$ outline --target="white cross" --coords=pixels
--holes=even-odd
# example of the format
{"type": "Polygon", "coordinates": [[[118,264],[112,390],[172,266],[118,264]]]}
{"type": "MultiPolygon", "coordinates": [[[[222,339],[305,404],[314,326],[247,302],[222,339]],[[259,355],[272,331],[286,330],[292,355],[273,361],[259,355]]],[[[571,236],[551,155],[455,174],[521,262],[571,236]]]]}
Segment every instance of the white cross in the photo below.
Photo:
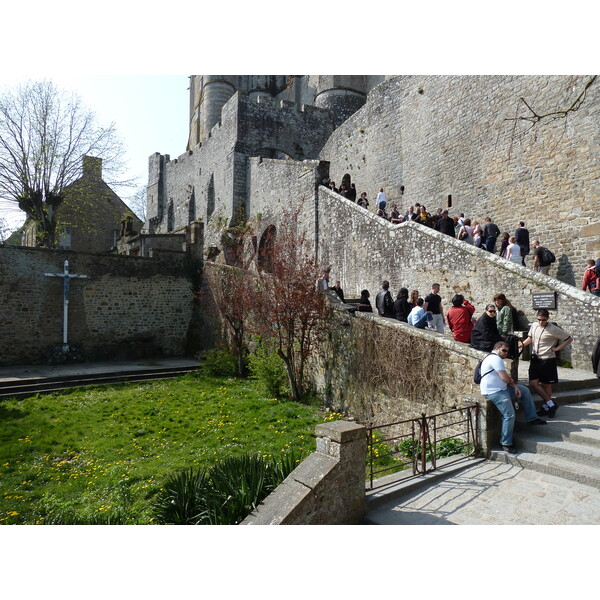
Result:
{"type": "Polygon", "coordinates": [[[67,339],[68,323],[68,311],[70,284],[70,280],[74,278],[88,278],[88,275],[74,274],[69,273],[69,264],[67,260],[65,260],[63,273],[45,273],[45,276],[54,277],[59,277],[63,278],[64,284],[63,316],[63,348],[65,351],[68,347],[67,339]]]}

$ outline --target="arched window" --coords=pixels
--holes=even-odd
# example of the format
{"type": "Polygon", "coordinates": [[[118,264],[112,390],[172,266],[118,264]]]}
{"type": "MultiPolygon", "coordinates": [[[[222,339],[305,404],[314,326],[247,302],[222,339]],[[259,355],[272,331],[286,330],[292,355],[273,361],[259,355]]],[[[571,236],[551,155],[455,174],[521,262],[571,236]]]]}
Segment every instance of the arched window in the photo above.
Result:
{"type": "Polygon", "coordinates": [[[273,272],[273,261],[276,237],[276,229],[274,225],[270,225],[266,229],[261,237],[258,252],[258,267],[260,271],[273,272]]]}
{"type": "Polygon", "coordinates": [[[167,217],[167,231],[169,232],[173,230],[174,228],[174,210],[173,201],[171,198],[169,201],[167,217]]]}
{"type": "Polygon", "coordinates": [[[208,186],[207,195],[207,222],[214,211],[215,207],[215,198],[214,179],[214,175],[211,175],[208,186]]]}

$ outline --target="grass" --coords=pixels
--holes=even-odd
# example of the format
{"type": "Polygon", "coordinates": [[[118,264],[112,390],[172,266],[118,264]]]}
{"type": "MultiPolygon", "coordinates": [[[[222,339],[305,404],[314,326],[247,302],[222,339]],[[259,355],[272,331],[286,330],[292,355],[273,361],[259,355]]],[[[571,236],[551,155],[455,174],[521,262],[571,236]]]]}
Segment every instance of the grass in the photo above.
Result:
{"type": "Polygon", "coordinates": [[[314,452],[314,427],[324,419],[318,408],[264,397],[257,382],[250,380],[215,378],[189,374],[180,378],[154,382],[83,388],[43,396],[37,395],[21,400],[11,399],[0,402],[0,524],[40,524],[51,522],[54,514],[69,515],[74,522],[119,522],[148,524],[153,522],[152,505],[165,480],[176,471],[192,467],[203,468],[213,466],[228,457],[251,451],[275,459],[292,449],[298,458],[314,452]]]}

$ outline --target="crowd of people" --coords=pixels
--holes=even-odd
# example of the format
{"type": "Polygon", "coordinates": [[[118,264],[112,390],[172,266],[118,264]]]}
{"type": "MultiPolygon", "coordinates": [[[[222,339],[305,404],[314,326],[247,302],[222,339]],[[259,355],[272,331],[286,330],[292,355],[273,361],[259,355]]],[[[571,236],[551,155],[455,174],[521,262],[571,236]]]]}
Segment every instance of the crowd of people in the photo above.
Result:
{"type": "MultiPolygon", "coordinates": [[[[461,294],[455,294],[451,301],[452,306],[445,313],[438,283],[432,284],[430,293],[423,298],[417,290],[410,290],[401,286],[394,301],[388,280],[384,280],[375,298],[375,310],[379,316],[398,320],[417,328],[427,328],[442,334],[446,325],[456,341],[467,344],[471,347],[488,353],[481,365],[480,392],[497,407],[502,416],[501,447],[508,453],[516,453],[513,438],[515,411],[512,402],[519,402],[523,405],[527,422],[533,425],[547,424],[541,417],[554,418],[558,409],[556,398],[552,396],[552,385],[558,382],[557,353],[573,342],[573,337],[557,325],[550,322],[549,312],[545,309],[538,309],[535,323],[529,323],[522,312],[517,310],[503,293],[495,294],[480,316],[475,318],[476,309],[472,303],[461,294]],[[518,357],[527,345],[532,348],[529,366],[529,387],[542,399],[542,405],[537,413],[528,387],[517,383],[518,376],[515,370],[509,375],[502,359],[518,357]],[[522,340],[515,334],[519,331],[528,331],[522,340]]],[[[374,313],[369,291],[364,289],[358,303],[350,309],[374,313]]],[[[333,288],[344,303],[344,296],[338,280],[333,288]]],[[[319,281],[329,276],[327,271],[319,281]]]]}
{"type": "MultiPolygon", "coordinates": [[[[537,240],[530,243],[529,231],[522,220],[518,222],[513,235],[508,232],[502,232],[489,216],[480,221],[465,218],[464,212],[451,218],[447,209],[438,208],[432,215],[425,206],[419,203],[409,206],[405,213],[401,214],[396,203],[392,203],[388,214],[389,204],[385,190],[381,187],[376,197],[374,209],[378,216],[395,224],[411,220],[492,253],[496,253],[496,247],[499,239],[500,243],[498,250],[500,256],[514,263],[526,266],[525,258],[531,254],[533,261],[531,266],[534,271],[548,275],[552,265],[556,260],[554,254],[537,240]]],[[[600,297],[600,258],[594,261],[590,259],[585,266],[592,266],[591,270],[587,269],[582,284],[582,289],[600,297]]],[[[366,209],[370,208],[366,192],[362,192],[357,201],[355,184],[342,183],[339,190],[334,182],[330,181],[329,188],[366,209]]]]}

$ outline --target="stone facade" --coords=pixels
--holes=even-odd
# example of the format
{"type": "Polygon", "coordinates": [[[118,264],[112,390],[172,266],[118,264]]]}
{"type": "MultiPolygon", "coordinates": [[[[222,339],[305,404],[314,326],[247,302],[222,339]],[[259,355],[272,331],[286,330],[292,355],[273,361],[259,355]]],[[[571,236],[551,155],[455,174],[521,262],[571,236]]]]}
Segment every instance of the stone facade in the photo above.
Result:
{"type": "Polygon", "coordinates": [[[62,343],[63,311],[63,279],[48,276],[44,273],[62,273],[64,261],[68,259],[70,272],[87,275],[88,279],[73,279],[70,286],[68,344],[79,348],[85,360],[129,359],[148,356],[184,354],[194,305],[185,253],[167,252],[151,258],[139,258],[6,246],[0,248],[0,336],[3,342],[0,352],[0,364],[30,364],[48,361],[48,348],[62,343]]]}
{"type": "MultiPolygon", "coordinates": [[[[122,234],[122,222],[127,218],[129,230],[139,232],[143,226],[141,221],[102,178],[102,158],[83,156],[82,161],[82,176],[64,189],[64,199],[56,211],[56,219],[58,226],[57,247],[68,250],[102,253],[108,252],[117,246],[117,242],[122,234]]],[[[25,246],[36,247],[36,225],[31,221],[27,221],[24,225],[20,243],[25,246]]]]}

